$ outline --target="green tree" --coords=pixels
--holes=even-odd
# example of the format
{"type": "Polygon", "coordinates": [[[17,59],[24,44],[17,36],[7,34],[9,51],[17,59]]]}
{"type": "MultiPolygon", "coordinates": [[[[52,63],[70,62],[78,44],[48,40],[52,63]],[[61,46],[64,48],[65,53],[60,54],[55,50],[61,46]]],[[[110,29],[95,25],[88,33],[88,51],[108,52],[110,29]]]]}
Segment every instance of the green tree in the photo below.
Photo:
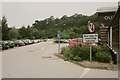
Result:
{"type": "Polygon", "coordinates": [[[14,27],[12,27],[9,31],[9,35],[8,35],[10,40],[17,39],[18,39],[19,35],[18,29],[17,29],[14,27]]]}
{"type": "Polygon", "coordinates": [[[4,40],[8,40],[9,39],[8,34],[9,30],[7,22],[7,19],[4,15],[2,18],[2,39],[4,40]]]}
{"type": "Polygon", "coordinates": [[[21,38],[19,39],[27,39],[27,28],[24,26],[23,26],[18,30],[20,35],[19,37],[21,38]]]}
{"type": "Polygon", "coordinates": [[[82,34],[89,31],[87,29],[87,24],[89,20],[94,22],[95,24],[96,25],[97,25],[96,29],[96,33],[98,33],[99,29],[98,27],[100,26],[96,23],[98,23],[98,19],[97,14],[91,15],[92,16],[87,16],[80,14],[77,13],[69,17],[66,15],[64,15],[60,18],[56,18],[56,19],[52,16],[44,20],[38,21],[40,20],[36,20],[33,24],[33,28],[37,28],[35,29],[40,30],[40,34],[39,32],[36,33],[38,33],[43,37],[56,37],[57,31],[61,31],[63,32],[63,33],[62,36],[64,38],[71,38],[78,37],[82,37],[82,34]],[[66,31],[64,32],[63,31],[66,31]]]}

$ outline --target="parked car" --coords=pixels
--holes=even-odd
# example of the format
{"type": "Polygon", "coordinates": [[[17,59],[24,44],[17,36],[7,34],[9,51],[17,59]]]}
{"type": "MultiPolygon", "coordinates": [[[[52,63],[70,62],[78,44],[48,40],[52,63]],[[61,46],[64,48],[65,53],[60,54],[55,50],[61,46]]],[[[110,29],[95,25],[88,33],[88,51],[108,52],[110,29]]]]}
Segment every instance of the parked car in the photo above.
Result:
{"type": "Polygon", "coordinates": [[[69,43],[70,47],[72,45],[74,45],[78,44],[85,45],[85,43],[83,43],[82,38],[73,38],[75,39],[71,39],[69,43]]]}
{"type": "Polygon", "coordinates": [[[2,49],[4,50],[9,48],[9,44],[8,41],[2,41],[2,49]]]}
{"type": "Polygon", "coordinates": [[[2,41],[0,41],[0,50],[2,50],[2,41]]]}
{"type": "Polygon", "coordinates": [[[12,41],[8,41],[9,48],[14,48],[15,46],[14,42],[12,41]]]}
{"type": "Polygon", "coordinates": [[[15,42],[15,46],[24,46],[25,45],[23,41],[21,40],[16,40],[15,42]]]}
{"type": "Polygon", "coordinates": [[[2,50],[2,45],[0,43],[0,50],[2,50]]]}
{"type": "MultiPolygon", "coordinates": [[[[75,39],[71,39],[69,42],[69,44],[70,46],[78,44],[83,45],[91,45],[88,43],[84,43],[82,38],[73,38],[75,39]]],[[[97,46],[97,44],[96,43],[92,43],[93,46],[97,46]]]]}
{"type": "Polygon", "coordinates": [[[26,46],[27,45],[29,44],[28,40],[22,40],[26,46]]]}
{"type": "Polygon", "coordinates": [[[65,39],[63,39],[63,43],[69,43],[69,40],[65,39]]]}
{"type": "Polygon", "coordinates": [[[34,42],[35,44],[35,40],[31,40],[32,45],[34,42]]]}
{"type": "Polygon", "coordinates": [[[31,44],[32,44],[32,41],[29,39],[27,39],[28,43],[31,44]]]}
{"type": "Polygon", "coordinates": [[[55,39],[54,42],[56,43],[60,43],[58,42],[63,43],[69,43],[69,40],[63,39],[55,39]]]}

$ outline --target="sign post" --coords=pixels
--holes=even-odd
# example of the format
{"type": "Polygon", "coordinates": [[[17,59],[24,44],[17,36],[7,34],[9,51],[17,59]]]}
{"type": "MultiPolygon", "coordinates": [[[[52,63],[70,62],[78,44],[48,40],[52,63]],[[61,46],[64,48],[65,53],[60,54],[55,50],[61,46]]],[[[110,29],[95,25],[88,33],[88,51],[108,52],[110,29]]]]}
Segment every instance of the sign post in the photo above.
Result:
{"type": "Polygon", "coordinates": [[[61,31],[58,31],[57,38],[58,36],[58,42],[59,40],[58,45],[58,55],[60,52],[60,39],[61,31]]]}
{"type": "Polygon", "coordinates": [[[83,34],[83,42],[91,44],[90,45],[90,61],[92,61],[92,45],[91,45],[94,41],[94,43],[98,42],[98,34],[83,34]]]}
{"type": "Polygon", "coordinates": [[[92,47],[90,43],[90,61],[92,61],[92,47]]]}

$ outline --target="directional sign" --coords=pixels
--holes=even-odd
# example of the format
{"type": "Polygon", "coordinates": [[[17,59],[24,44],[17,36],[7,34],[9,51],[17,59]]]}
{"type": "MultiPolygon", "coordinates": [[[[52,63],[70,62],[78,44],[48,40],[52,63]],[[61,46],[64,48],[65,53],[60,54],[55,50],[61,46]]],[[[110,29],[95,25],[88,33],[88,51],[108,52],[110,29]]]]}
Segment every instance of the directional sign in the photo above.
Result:
{"type": "Polygon", "coordinates": [[[58,31],[58,35],[61,35],[61,31],[58,31]]]}
{"type": "Polygon", "coordinates": [[[89,43],[98,42],[98,34],[83,34],[83,42],[89,43]]]}
{"type": "Polygon", "coordinates": [[[61,31],[58,31],[57,35],[58,39],[59,37],[60,39],[61,31]]]}

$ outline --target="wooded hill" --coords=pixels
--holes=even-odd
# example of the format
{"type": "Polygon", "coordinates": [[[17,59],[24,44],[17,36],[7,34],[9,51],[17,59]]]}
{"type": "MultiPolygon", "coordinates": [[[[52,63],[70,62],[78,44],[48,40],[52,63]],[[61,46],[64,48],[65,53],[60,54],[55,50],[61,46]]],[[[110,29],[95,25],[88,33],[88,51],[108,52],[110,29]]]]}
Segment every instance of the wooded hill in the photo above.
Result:
{"type": "Polygon", "coordinates": [[[23,26],[19,29],[14,28],[16,27],[8,28],[7,23],[7,18],[3,17],[2,22],[2,26],[3,40],[10,39],[24,39],[28,38],[26,39],[41,38],[52,38],[57,37],[57,32],[59,31],[63,32],[62,33],[61,37],[64,38],[69,38],[82,37],[82,34],[86,32],[87,32],[87,25],[88,21],[90,21],[94,22],[94,23],[96,27],[96,33],[98,33],[99,29],[98,18],[97,14],[91,15],[92,16],[87,16],[80,14],[75,14],[73,15],[68,17],[67,15],[62,16],[64,17],[58,18],[54,18],[54,16],[52,16],[43,20],[35,20],[35,22],[31,24],[33,25],[31,26],[28,25],[27,27],[23,26]]]}

